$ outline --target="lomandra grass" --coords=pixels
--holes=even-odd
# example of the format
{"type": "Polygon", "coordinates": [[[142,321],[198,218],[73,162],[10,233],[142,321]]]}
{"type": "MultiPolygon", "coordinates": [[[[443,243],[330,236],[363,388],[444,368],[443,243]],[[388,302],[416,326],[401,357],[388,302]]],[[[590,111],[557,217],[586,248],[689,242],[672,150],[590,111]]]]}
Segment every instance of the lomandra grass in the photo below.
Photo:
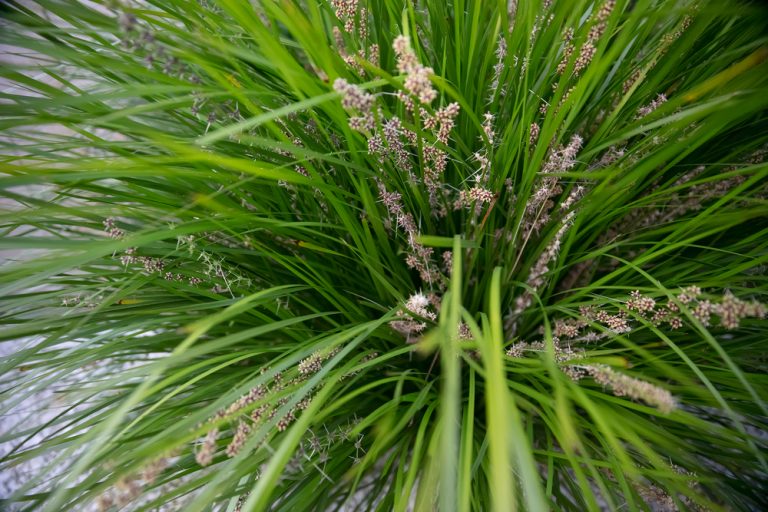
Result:
{"type": "Polygon", "coordinates": [[[2,19],[1,172],[0,335],[7,355],[2,361],[2,460],[7,508],[22,510],[238,510],[760,510],[768,494],[767,341],[768,193],[768,30],[759,3],[671,1],[263,0],[103,2],[6,2],[2,19]]]}

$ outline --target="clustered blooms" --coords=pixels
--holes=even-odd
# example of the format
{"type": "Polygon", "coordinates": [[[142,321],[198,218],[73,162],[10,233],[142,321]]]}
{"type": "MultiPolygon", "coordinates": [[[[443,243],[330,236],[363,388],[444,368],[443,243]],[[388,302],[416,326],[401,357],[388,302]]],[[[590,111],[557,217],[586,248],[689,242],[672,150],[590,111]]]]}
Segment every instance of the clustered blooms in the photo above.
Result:
{"type": "MultiPolygon", "coordinates": [[[[663,412],[668,412],[675,408],[675,402],[669,392],[643,381],[620,374],[607,366],[579,362],[579,359],[585,359],[587,354],[583,349],[573,348],[574,344],[594,342],[612,334],[626,334],[633,330],[630,312],[658,327],[665,323],[673,330],[683,327],[680,305],[705,326],[710,325],[710,315],[719,315],[721,327],[730,330],[738,328],[743,318],[765,318],[768,313],[766,306],[756,301],[749,302],[736,298],[729,290],[724,293],[719,303],[702,298],[702,290],[697,286],[689,286],[680,290],[675,300],[662,305],[656,300],[635,289],[624,304],[625,309],[620,309],[615,313],[609,313],[606,309],[593,306],[581,306],[577,317],[555,320],[552,335],[556,361],[568,376],[577,381],[589,374],[597,382],[611,388],[614,394],[640,400],[657,407],[663,412]],[[593,327],[600,327],[599,331],[589,329],[593,327]]],[[[507,349],[506,355],[513,358],[524,357],[527,352],[542,352],[547,348],[544,341],[529,342],[516,342],[507,349]]]]}
{"type": "Polygon", "coordinates": [[[525,356],[526,351],[541,351],[545,350],[546,346],[544,342],[538,342],[529,343],[527,342],[517,342],[510,346],[505,352],[508,357],[515,358],[521,358],[525,356]]]}
{"type": "MultiPolygon", "coordinates": [[[[458,103],[450,103],[431,113],[427,108],[437,94],[429,82],[430,68],[420,65],[407,37],[399,36],[392,44],[398,59],[398,69],[407,75],[404,86],[407,92],[399,91],[396,95],[413,118],[413,122],[422,126],[421,133],[434,135],[434,142],[430,142],[425,136],[421,138],[397,116],[387,116],[375,104],[375,97],[343,79],[335,80],[334,89],[341,93],[343,106],[360,114],[349,119],[350,128],[366,132],[369,154],[390,159],[398,171],[407,173],[408,181],[415,182],[420,178],[413,173],[413,159],[421,154],[423,175],[421,181],[426,187],[432,212],[437,217],[445,217],[449,212],[447,205],[451,203],[458,208],[468,205],[463,200],[469,200],[469,195],[457,193],[454,200],[450,196],[455,193],[443,183],[442,176],[448,164],[448,156],[442,146],[449,143],[450,134],[460,110],[458,103]],[[414,97],[424,106],[417,106],[414,97]]],[[[408,266],[418,271],[423,282],[431,286],[444,287],[444,280],[431,263],[433,249],[424,247],[416,241],[419,233],[412,215],[405,212],[398,193],[387,191],[379,181],[379,195],[390,215],[389,224],[393,222],[404,231],[408,241],[409,250],[406,256],[408,266]]],[[[484,127],[487,135],[493,136],[489,118],[484,127]]],[[[478,196],[479,189],[471,193],[483,202],[487,196],[478,196]]],[[[489,163],[480,166],[487,171],[489,163]]]]}
{"type": "MultiPolygon", "coordinates": [[[[441,299],[435,294],[425,295],[421,293],[414,293],[405,302],[403,308],[397,311],[398,317],[407,317],[407,319],[400,319],[389,322],[390,327],[396,331],[406,336],[407,342],[413,343],[419,340],[418,335],[421,335],[428,326],[430,322],[435,322],[440,311],[441,303],[441,299]],[[410,315],[414,315],[420,318],[414,318],[410,315]]],[[[457,326],[456,337],[461,341],[467,341],[474,338],[469,327],[465,322],[460,321],[457,326]]],[[[377,353],[369,357],[378,357],[377,353]]],[[[363,358],[364,363],[367,358],[363,358]]]]}
{"type": "Polygon", "coordinates": [[[651,114],[653,112],[664,103],[667,101],[666,95],[659,93],[656,98],[649,103],[649,104],[639,108],[637,114],[636,118],[641,118],[651,114]]]}
{"type": "Polygon", "coordinates": [[[642,380],[631,377],[617,372],[607,365],[590,365],[581,366],[597,383],[610,388],[615,395],[643,401],[649,405],[656,407],[663,413],[671,413],[677,405],[675,400],[669,391],[642,380]]]}
{"type": "Polygon", "coordinates": [[[578,134],[574,134],[571,138],[568,144],[564,147],[560,147],[550,152],[550,155],[542,170],[544,173],[548,174],[567,171],[575,166],[577,162],[575,159],[583,144],[583,139],[578,134]]]}
{"type": "Polygon", "coordinates": [[[473,336],[469,327],[466,323],[460,321],[458,328],[458,339],[464,341],[472,340],[473,336]]]}
{"type": "Polygon", "coordinates": [[[398,227],[404,230],[410,250],[406,257],[406,264],[419,272],[421,279],[426,283],[444,286],[442,276],[433,268],[432,259],[433,249],[420,244],[417,240],[419,233],[414,219],[411,213],[405,211],[401,199],[401,195],[397,192],[388,192],[382,182],[379,182],[379,196],[390,216],[394,218],[398,227]]]}
{"type": "Polygon", "coordinates": [[[517,0],[508,0],[507,5],[507,14],[509,19],[510,25],[510,30],[512,29],[512,25],[517,11],[517,0]]]}
{"type": "MultiPolygon", "coordinates": [[[[147,273],[162,273],[164,269],[165,264],[163,260],[157,258],[147,257],[140,257],[136,255],[137,249],[134,247],[128,247],[118,258],[124,266],[137,263],[141,263],[147,273]]],[[[110,238],[118,240],[125,238],[125,231],[116,227],[114,219],[110,217],[103,221],[104,229],[110,238]]]]}
{"type": "Polygon", "coordinates": [[[417,293],[410,296],[404,305],[405,310],[398,310],[398,316],[406,316],[410,313],[421,318],[417,319],[410,318],[406,320],[397,320],[390,322],[390,326],[395,330],[407,336],[409,341],[414,341],[410,336],[420,334],[427,328],[427,322],[421,319],[435,321],[438,315],[429,308],[438,306],[428,297],[420,293],[417,293]]]}
{"type": "MultiPolygon", "coordinates": [[[[633,484],[640,497],[648,504],[651,510],[662,512],[675,512],[679,510],[676,500],[665,490],[649,482],[646,484],[638,482],[633,484]]],[[[670,469],[674,470],[677,474],[685,476],[689,479],[688,486],[696,491],[701,492],[699,480],[697,475],[681,467],[674,464],[670,464],[670,469]]],[[[706,509],[696,503],[689,497],[682,494],[677,494],[677,499],[684,504],[687,509],[702,512],[706,509]]]]}
{"type": "MultiPolygon", "coordinates": [[[[436,133],[436,137],[437,141],[443,144],[448,144],[448,137],[455,124],[455,120],[460,110],[459,103],[453,102],[438,110],[435,114],[434,119],[437,125],[438,129],[436,133]]],[[[424,118],[425,128],[430,128],[427,124],[428,118],[424,118]]]]}
{"type": "MultiPolygon", "coordinates": [[[[216,421],[236,415],[241,410],[266,397],[267,391],[264,386],[257,386],[241,397],[225,409],[218,412],[210,421],[216,421]]],[[[214,427],[207,432],[199,449],[196,454],[196,460],[200,466],[206,466],[211,463],[215,454],[217,447],[217,442],[220,432],[218,428],[214,427]]],[[[227,455],[231,457],[237,453],[245,442],[248,434],[250,433],[250,428],[248,424],[240,421],[235,435],[227,448],[227,455]]],[[[267,405],[261,406],[266,409],[267,405]]]]}
{"type": "Polygon", "coordinates": [[[334,90],[342,94],[342,104],[344,108],[360,112],[360,116],[350,118],[350,127],[359,131],[364,130],[372,130],[375,126],[375,122],[372,109],[374,102],[374,97],[370,93],[366,93],[356,85],[348,83],[345,79],[339,78],[333,83],[334,90]]]}
{"type": "Polygon", "coordinates": [[[492,201],[495,197],[495,194],[491,191],[479,185],[475,185],[474,187],[468,190],[462,190],[460,193],[460,202],[465,205],[488,203],[492,201]]]}
{"type": "MultiPolygon", "coordinates": [[[[576,158],[584,140],[578,135],[573,135],[567,145],[551,149],[547,160],[542,167],[542,174],[534,184],[535,192],[529,197],[522,221],[522,229],[524,244],[531,237],[534,231],[538,232],[549,223],[555,202],[551,199],[563,192],[557,174],[568,170],[576,165],[576,158]]],[[[529,273],[526,283],[528,287],[516,298],[514,306],[505,320],[505,329],[512,331],[516,328],[516,322],[520,315],[532,304],[534,295],[545,283],[545,276],[549,269],[549,264],[556,258],[563,238],[572,223],[575,213],[572,209],[565,215],[557,232],[541,254],[529,273]]],[[[581,198],[585,191],[584,186],[578,185],[571,189],[568,195],[561,203],[561,212],[570,209],[581,198]]]]}
{"type": "MultiPolygon", "coordinates": [[[[545,14],[537,14],[534,19],[534,22],[530,32],[529,39],[531,46],[533,46],[537,36],[542,27],[551,24],[554,19],[554,14],[552,11],[548,16],[545,14]]],[[[544,12],[548,11],[552,0],[544,0],[542,7],[544,12]]],[[[528,57],[526,56],[524,60],[522,72],[524,74],[526,69],[528,57]]]]}
{"type": "Polygon", "coordinates": [[[240,420],[232,440],[227,447],[226,452],[227,456],[232,457],[238,454],[238,453],[247,440],[249,433],[250,435],[251,430],[250,426],[244,421],[240,420]]]}
{"type": "Polygon", "coordinates": [[[115,506],[120,508],[124,507],[133,501],[141,495],[147,487],[155,483],[160,475],[173,463],[176,457],[177,453],[171,453],[156,458],[147,464],[137,472],[121,478],[112,488],[108,489],[98,497],[96,504],[99,511],[105,512],[115,506]]]}
{"type": "Polygon", "coordinates": [[[529,288],[525,289],[520,296],[516,298],[513,312],[513,316],[520,314],[528,308],[532,303],[534,294],[545,282],[544,276],[549,270],[549,265],[556,257],[559,251],[562,239],[569,228],[575,212],[569,212],[564,218],[560,227],[553,238],[539,257],[536,263],[531,269],[526,282],[529,288]]]}
{"type": "Polygon", "coordinates": [[[482,126],[483,130],[485,134],[488,139],[490,145],[493,146],[495,141],[494,139],[495,135],[493,128],[493,121],[495,117],[492,113],[486,111],[483,115],[484,120],[482,126]]]}
{"type": "MultiPolygon", "coordinates": [[[[676,301],[669,300],[664,304],[660,304],[652,298],[643,294],[638,290],[633,291],[625,304],[626,311],[620,311],[615,315],[611,315],[604,311],[586,307],[580,308],[580,321],[569,321],[577,330],[566,335],[557,331],[558,320],[556,324],[555,335],[562,335],[573,340],[586,335],[577,331],[592,322],[600,323],[615,331],[616,325],[622,328],[620,332],[628,332],[632,329],[626,312],[632,312],[657,327],[666,324],[672,330],[680,329],[683,325],[683,317],[679,304],[683,307],[704,326],[710,326],[712,315],[720,316],[721,327],[731,330],[738,328],[740,321],[745,318],[764,318],[766,314],[766,307],[757,301],[747,302],[736,298],[730,291],[726,291],[719,302],[703,298],[701,289],[697,286],[689,286],[681,289],[676,297],[676,301]]],[[[595,338],[595,334],[589,333],[590,338],[595,338]]]]}
{"type": "MultiPolygon", "coordinates": [[[[254,404],[267,398],[270,392],[275,393],[283,388],[282,375],[279,373],[274,376],[276,387],[270,391],[263,385],[257,386],[224,409],[219,410],[208,422],[218,422],[222,420],[235,417],[243,410],[254,404]]],[[[210,465],[217,450],[220,432],[219,427],[215,426],[208,430],[195,456],[199,465],[204,466],[210,465]]],[[[242,447],[251,431],[250,425],[240,419],[234,436],[227,448],[227,455],[231,457],[237,454],[242,447]]],[[[277,410],[270,405],[265,403],[251,411],[250,419],[257,423],[267,410],[272,410],[272,418],[277,410]]]]}
{"type": "MultiPolygon", "coordinates": [[[[550,222],[550,211],[554,206],[554,202],[551,198],[563,192],[557,173],[566,171],[576,165],[576,156],[581,148],[582,138],[578,135],[574,135],[567,146],[551,150],[549,156],[542,169],[542,174],[534,184],[536,190],[528,200],[523,218],[523,240],[528,240],[534,231],[538,231],[550,222]]],[[[533,300],[533,293],[544,284],[544,276],[549,270],[549,263],[556,257],[559,250],[561,241],[571,224],[575,212],[570,211],[565,216],[560,227],[552,240],[542,253],[529,274],[526,283],[530,288],[525,290],[515,301],[515,306],[506,323],[507,328],[514,328],[514,318],[530,306],[533,300]]],[[[572,207],[584,193],[585,189],[581,186],[575,186],[561,204],[561,210],[566,210],[572,207]]]]}
{"type": "Polygon", "coordinates": [[[381,127],[381,132],[386,143],[386,150],[377,151],[381,156],[388,153],[399,169],[406,171],[410,175],[412,175],[411,155],[406,148],[403,138],[404,137],[408,140],[415,138],[415,134],[403,126],[401,121],[398,117],[394,116],[383,121],[381,127]]]}
{"type": "MultiPolygon", "coordinates": [[[[359,49],[356,54],[350,54],[347,49],[342,32],[338,27],[334,26],[332,30],[335,45],[340,56],[347,66],[354,70],[359,75],[363,75],[365,71],[359,60],[366,60],[378,66],[379,58],[379,46],[375,44],[359,49]]],[[[361,9],[361,24],[359,30],[360,35],[358,40],[365,41],[367,34],[367,22],[365,18],[366,9],[361,9]]],[[[327,80],[327,76],[324,71],[318,68],[314,68],[319,77],[325,81],[327,80]]],[[[349,23],[349,18],[344,24],[349,23]]]]}
{"type": "Polygon", "coordinates": [[[567,171],[576,165],[576,156],[581,148],[583,140],[579,135],[573,135],[568,144],[551,150],[548,159],[544,164],[540,175],[534,185],[535,190],[527,202],[523,223],[524,240],[529,238],[533,231],[537,232],[550,221],[549,211],[554,205],[552,198],[564,192],[559,182],[558,173],[567,171]]]}
{"type": "Polygon", "coordinates": [[[557,68],[557,72],[562,75],[566,69],[571,56],[572,56],[574,49],[573,43],[572,42],[574,34],[574,29],[570,27],[564,31],[562,39],[563,39],[563,53],[562,58],[557,68]]]}
{"type": "MultiPolygon", "coordinates": [[[[359,8],[359,22],[356,27],[355,19],[358,14],[358,0],[331,0],[331,4],[334,10],[336,16],[343,24],[345,32],[353,36],[356,41],[365,42],[368,38],[368,12],[365,7],[359,8]]],[[[339,54],[348,66],[356,71],[359,75],[363,74],[364,70],[353,55],[348,53],[340,30],[334,26],[332,30],[339,54]]],[[[379,57],[379,48],[377,44],[372,44],[369,46],[358,50],[357,55],[361,60],[367,57],[370,62],[378,65],[379,57]]]]}
{"type": "MultiPolygon", "coordinates": [[[[361,7],[358,14],[358,0],[331,0],[331,4],[337,17],[343,24],[345,32],[351,35],[357,41],[365,42],[368,38],[368,11],[365,7],[361,7]],[[359,23],[354,22],[358,15],[359,23]]],[[[332,30],[339,54],[348,66],[353,69],[361,76],[364,71],[354,55],[347,52],[343,37],[339,28],[334,26],[332,30]]],[[[379,48],[377,44],[372,44],[367,47],[358,50],[357,55],[361,60],[367,58],[371,62],[378,65],[379,57],[379,48]]],[[[320,75],[324,75],[323,71],[318,70],[320,75]]]]}
{"type": "Polygon", "coordinates": [[[590,63],[596,52],[596,45],[605,32],[606,28],[606,22],[615,6],[615,0],[608,0],[602,6],[592,17],[593,24],[588,34],[587,40],[582,47],[574,65],[573,75],[578,75],[590,63]]]}
{"type": "Polygon", "coordinates": [[[530,129],[529,142],[531,147],[535,146],[539,136],[540,130],[540,126],[535,122],[531,124],[530,129]]]}
{"type": "MultiPolygon", "coordinates": [[[[614,395],[639,400],[657,408],[661,412],[665,414],[672,412],[677,406],[677,402],[669,391],[642,380],[619,373],[608,365],[580,363],[580,360],[585,358],[584,350],[575,350],[568,346],[562,346],[557,338],[553,338],[553,343],[555,359],[565,374],[574,381],[578,381],[589,375],[598,383],[610,389],[614,395]]],[[[542,352],[546,350],[546,344],[540,341],[531,343],[521,342],[516,343],[507,349],[506,356],[513,358],[519,358],[524,357],[526,352],[542,352]]]]}
{"type": "MultiPolygon", "coordinates": [[[[199,251],[198,260],[203,263],[203,273],[215,283],[210,289],[215,293],[231,292],[234,286],[250,287],[252,283],[250,279],[233,270],[224,270],[223,260],[218,260],[206,251],[199,251]],[[219,280],[223,285],[215,282],[219,280]]],[[[137,247],[129,247],[116,256],[124,267],[140,263],[147,274],[158,274],[168,281],[183,282],[186,278],[182,274],[166,271],[166,260],[147,256],[139,256],[137,247]]],[[[113,218],[108,218],[103,221],[105,231],[109,237],[118,240],[125,239],[126,231],[117,227],[113,218]]],[[[188,247],[190,255],[196,253],[196,241],[193,235],[177,237],[177,249],[184,245],[188,247]]],[[[215,233],[207,233],[206,237],[213,242],[239,248],[215,233]]],[[[205,282],[200,277],[191,276],[186,279],[190,286],[197,286],[205,282]]]]}
{"type": "Polygon", "coordinates": [[[445,152],[435,146],[426,146],[423,148],[425,159],[427,164],[424,169],[424,183],[428,191],[430,204],[433,208],[433,215],[440,217],[447,215],[447,210],[440,203],[440,198],[442,194],[442,175],[447,166],[447,156],[445,152]]]}
{"type": "Polygon", "coordinates": [[[123,238],[125,234],[125,231],[117,227],[115,224],[114,218],[108,217],[103,222],[105,232],[109,235],[110,238],[119,240],[123,238]]]}
{"type": "Polygon", "coordinates": [[[473,178],[476,182],[475,186],[468,190],[461,190],[457,199],[454,203],[454,209],[459,209],[463,207],[470,208],[474,207],[474,212],[475,216],[479,215],[484,204],[493,202],[496,199],[497,195],[487,187],[490,179],[491,163],[490,151],[493,147],[495,142],[495,132],[493,127],[494,115],[487,111],[483,116],[482,129],[489,146],[475,152],[473,156],[479,165],[478,171],[474,173],[473,178]]]}
{"type": "MultiPolygon", "coordinates": [[[[763,319],[766,318],[766,306],[755,301],[749,303],[741,300],[736,297],[728,290],[724,295],[719,305],[713,305],[707,301],[700,301],[697,306],[697,309],[702,308],[698,313],[697,319],[704,325],[709,325],[709,315],[713,313],[719,316],[721,325],[727,329],[734,329],[738,328],[741,320],[745,318],[751,317],[763,319]],[[706,302],[706,307],[702,307],[706,302]]],[[[694,309],[694,316],[698,312],[694,309]]]]}
{"type": "MultiPolygon", "coordinates": [[[[206,423],[213,424],[203,438],[195,454],[195,459],[200,466],[207,466],[212,463],[218,448],[218,442],[221,432],[219,426],[221,422],[237,420],[237,425],[225,452],[228,457],[233,457],[239,453],[254,430],[254,426],[263,420],[270,421],[274,420],[279,410],[289,402],[288,395],[274,400],[275,395],[283,393],[290,386],[297,386],[321,369],[323,363],[338,353],[339,347],[329,349],[319,350],[299,362],[295,369],[295,377],[286,380],[281,372],[276,372],[272,377],[272,385],[262,384],[254,387],[227,407],[216,412],[206,423]]],[[[312,396],[306,396],[275,421],[275,429],[279,432],[285,431],[296,418],[297,413],[306,409],[311,404],[312,396]]],[[[362,359],[361,364],[378,357],[378,353],[372,353],[362,359]]],[[[418,301],[408,303],[415,308],[418,301]]],[[[269,368],[262,368],[262,374],[267,372],[269,368]]],[[[353,375],[358,372],[350,372],[345,377],[353,375]]],[[[430,319],[436,318],[428,315],[430,319]]]]}
{"type": "MultiPolygon", "coordinates": [[[[580,361],[586,357],[585,350],[578,348],[574,348],[569,345],[562,345],[557,337],[552,338],[555,361],[560,367],[565,374],[575,381],[577,381],[584,377],[586,371],[577,365],[580,361]]],[[[506,355],[511,358],[524,358],[528,352],[539,353],[546,351],[546,344],[543,340],[529,343],[520,341],[513,344],[506,351],[506,355]]]]}
{"type": "Polygon", "coordinates": [[[651,510],[662,511],[677,511],[679,509],[673,498],[664,490],[655,485],[637,485],[636,490],[645,503],[651,506],[651,510]]]}
{"type": "Polygon", "coordinates": [[[415,53],[411,47],[408,36],[401,35],[396,37],[393,43],[393,48],[397,57],[397,67],[399,72],[406,74],[404,86],[406,90],[419,99],[422,104],[429,104],[437,97],[437,93],[431,84],[430,77],[433,73],[432,68],[421,65],[415,53]]]}
{"type": "Polygon", "coordinates": [[[656,302],[653,298],[642,295],[638,289],[630,293],[630,299],[626,303],[627,309],[643,314],[653,311],[656,305],[656,302]]]}
{"type": "Polygon", "coordinates": [[[211,464],[217,448],[217,441],[219,434],[219,429],[214,427],[207,432],[200,449],[199,449],[195,455],[196,462],[201,466],[205,467],[211,464]]]}
{"type": "Polygon", "coordinates": [[[570,209],[584,194],[587,188],[581,185],[577,185],[572,188],[565,200],[560,203],[560,209],[563,211],[570,209]]]}
{"type": "Polygon", "coordinates": [[[136,256],[137,247],[128,247],[119,258],[120,261],[123,266],[127,266],[138,262],[140,257],[136,256]]]}
{"type": "Polygon", "coordinates": [[[493,67],[494,73],[490,88],[490,96],[489,101],[493,101],[493,96],[497,94],[502,97],[506,95],[506,86],[500,87],[501,80],[503,72],[507,68],[505,61],[507,54],[507,43],[503,33],[499,35],[495,54],[497,59],[497,60],[493,67]]]}
{"type": "Polygon", "coordinates": [[[336,16],[344,23],[345,32],[353,33],[355,29],[355,19],[357,12],[358,4],[358,0],[331,0],[331,4],[335,11],[336,16]]]}
{"type": "Polygon", "coordinates": [[[322,368],[322,363],[339,352],[337,348],[325,351],[317,351],[301,361],[298,366],[298,373],[303,376],[308,376],[317,372],[322,368]]]}

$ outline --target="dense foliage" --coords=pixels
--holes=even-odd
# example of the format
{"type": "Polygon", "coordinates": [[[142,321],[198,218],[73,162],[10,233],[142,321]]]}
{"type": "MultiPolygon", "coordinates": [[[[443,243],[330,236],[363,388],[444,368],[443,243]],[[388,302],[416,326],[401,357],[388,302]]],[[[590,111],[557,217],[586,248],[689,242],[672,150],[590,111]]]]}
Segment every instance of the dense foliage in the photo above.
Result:
{"type": "Polygon", "coordinates": [[[751,3],[638,0],[483,1],[457,0],[154,0],[106,3],[41,0],[37,3],[9,1],[3,13],[0,43],[6,45],[0,97],[0,255],[0,338],[7,347],[2,362],[2,460],[8,506],[20,510],[499,510],[758,510],[768,492],[766,380],[768,227],[768,118],[768,36],[761,7],[751,3]]]}

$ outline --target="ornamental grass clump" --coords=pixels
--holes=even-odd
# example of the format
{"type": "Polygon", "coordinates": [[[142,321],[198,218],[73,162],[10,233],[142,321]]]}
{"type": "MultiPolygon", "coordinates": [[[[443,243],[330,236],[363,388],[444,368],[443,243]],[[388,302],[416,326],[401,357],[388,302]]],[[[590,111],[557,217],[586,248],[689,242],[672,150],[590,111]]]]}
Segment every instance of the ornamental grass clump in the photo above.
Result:
{"type": "Polygon", "coordinates": [[[768,41],[763,8],[755,2],[588,0],[509,2],[446,0],[172,0],[91,2],[42,0],[5,3],[2,22],[0,312],[2,347],[2,506],[12,510],[240,510],[760,510],[768,494],[768,387],[766,383],[768,264],[768,41]]]}

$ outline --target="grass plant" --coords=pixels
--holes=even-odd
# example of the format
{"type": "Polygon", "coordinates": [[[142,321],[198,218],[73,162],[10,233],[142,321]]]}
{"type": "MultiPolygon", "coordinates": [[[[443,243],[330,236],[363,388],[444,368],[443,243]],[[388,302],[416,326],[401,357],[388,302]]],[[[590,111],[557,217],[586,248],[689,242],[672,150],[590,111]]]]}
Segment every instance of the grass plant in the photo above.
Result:
{"type": "Polygon", "coordinates": [[[3,504],[13,510],[325,511],[330,510],[760,510],[768,494],[766,379],[768,267],[768,81],[766,13],[759,3],[652,0],[276,0],[10,1],[3,7],[0,118],[0,342],[8,348],[0,364],[3,428],[0,470],[9,477],[3,504]],[[12,480],[9,475],[37,461],[35,473],[12,480]]]}

